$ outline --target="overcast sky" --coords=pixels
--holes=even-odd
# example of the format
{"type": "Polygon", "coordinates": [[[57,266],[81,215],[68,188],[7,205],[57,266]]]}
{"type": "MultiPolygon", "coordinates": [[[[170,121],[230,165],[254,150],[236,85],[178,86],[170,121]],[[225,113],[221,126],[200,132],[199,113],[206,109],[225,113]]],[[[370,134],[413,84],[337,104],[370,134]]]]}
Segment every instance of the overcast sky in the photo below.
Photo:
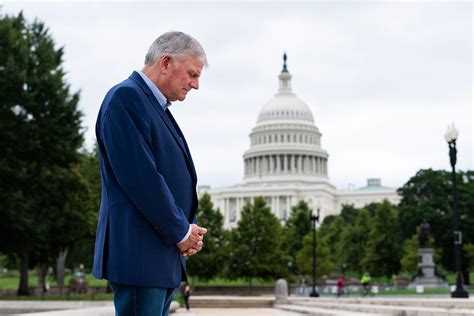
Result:
{"type": "Polygon", "coordinates": [[[21,9],[30,21],[37,18],[46,24],[57,44],[65,48],[64,67],[73,91],[81,90],[80,108],[84,113],[85,140],[89,147],[95,142],[94,125],[100,104],[108,89],[142,67],[145,53],[153,40],[162,33],[171,30],[179,30],[190,34],[200,41],[206,51],[210,66],[203,71],[199,90],[190,92],[185,102],[173,104],[171,109],[187,138],[196,166],[200,185],[229,186],[241,182],[243,175],[243,153],[250,145],[248,136],[255,124],[260,109],[277,91],[283,52],[287,52],[293,90],[312,110],[316,125],[322,133],[322,147],[329,152],[329,178],[338,188],[345,189],[351,184],[357,187],[364,186],[368,177],[380,177],[384,186],[400,187],[421,168],[449,169],[448,147],[444,139],[448,123],[454,122],[459,129],[458,148],[458,168],[473,169],[473,143],[472,24],[473,8],[471,2],[376,2],[372,1],[252,2],[223,1],[217,2],[105,2],[78,2],[8,1],[3,3],[2,14],[17,14],[21,9]]]}

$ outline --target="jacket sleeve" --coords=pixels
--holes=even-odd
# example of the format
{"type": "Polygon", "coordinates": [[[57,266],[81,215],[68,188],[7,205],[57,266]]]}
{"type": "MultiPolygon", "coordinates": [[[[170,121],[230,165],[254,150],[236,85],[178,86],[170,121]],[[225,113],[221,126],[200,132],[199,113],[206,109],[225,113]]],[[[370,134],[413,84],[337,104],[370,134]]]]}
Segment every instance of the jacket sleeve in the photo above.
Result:
{"type": "Polygon", "coordinates": [[[102,139],[111,167],[116,178],[125,193],[168,246],[174,245],[185,236],[189,228],[189,223],[183,211],[176,204],[174,198],[163,177],[157,170],[154,158],[150,148],[150,119],[143,107],[141,99],[137,91],[130,87],[121,87],[114,92],[103,117],[101,133],[102,139]]]}

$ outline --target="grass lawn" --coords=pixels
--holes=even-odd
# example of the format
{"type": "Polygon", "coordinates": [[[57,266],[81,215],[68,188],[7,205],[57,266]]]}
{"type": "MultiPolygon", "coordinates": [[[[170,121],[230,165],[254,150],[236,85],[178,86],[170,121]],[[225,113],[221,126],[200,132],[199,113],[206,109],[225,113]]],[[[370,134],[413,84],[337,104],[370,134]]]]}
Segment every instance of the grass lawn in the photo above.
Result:
{"type": "MultiPolygon", "coordinates": [[[[17,289],[19,285],[19,277],[18,273],[14,272],[7,275],[0,275],[0,289],[17,289]]],[[[99,280],[95,278],[90,274],[87,274],[87,278],[89,286],[107,286],[107,280],[99,280]]],[[[38,279],[36,273],[32,271],[29,275],[29,287],[38,287],[38,279]]],[[[56,280],[52,277],[48,277],[48,283],[53,287],[57,286],[56,280]]],[[[65,275],[65,285],[68,285],[72,275],[65,275]]]]}
{"type": "Polygon", "coordinates": [[[69,300],[78,301],[113,301],[113,294],[97,294],[93,295],[89,294],[73,294],[71,295],[56,295],[34,296],[0,296],[0,300],[22,300],[31,301],[29,300],[38,301],[65,301],[69,300]]]}
{"type": "MultiPolygon", "coordinates": [[[[201,286],[243,286],[241,285],[246,286],[249,284],[248,280],[244,279],[238,279],[232,280],[220,278],[214,278],[210,280],[201,280],[197,278],[190,278],[189,283],[194,286],[198,285],[201,286]]],[[[252,280],[252,285],[274,285],[276,281],[267,281],[260,279],[255,278],[253,279],[252,280]]]]}

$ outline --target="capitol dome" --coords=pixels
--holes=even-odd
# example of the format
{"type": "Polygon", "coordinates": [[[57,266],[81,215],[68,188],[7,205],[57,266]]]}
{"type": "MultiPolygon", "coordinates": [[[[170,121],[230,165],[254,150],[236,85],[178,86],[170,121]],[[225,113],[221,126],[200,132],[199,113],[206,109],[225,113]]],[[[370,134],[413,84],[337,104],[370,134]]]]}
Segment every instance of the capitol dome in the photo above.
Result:
{"type": "Polygon", "coordinates": [[[257,122],[250,135],[251,147],[244,154],[245,173],[244,182],[270,182],[301,181],[318,182],[323,179],[327,179],[327,152],[321,148],[321,133],[315,125],[312,113],[309,107],[292,92],[291,85],[291,75],[287,68],[287,57],[285,53],[283,69],[279,75],[279,89],[272,99],[263,106],[257,118],[257,122]]]}
{"type": "Polygon", "coordinates": [[[258,116],[257,123],[272,120],[277,120],[281,119],[285,120],[290,119],[301,120],[305,121],[314,122],[312,114],[310,110],[306,104],[298,98],[292,93],[283,93],[279,92],[273,99],[266,103],[260,112],[258,116]]]}
{"type": "Polygon", "coordinates": [[[291,77],[292,77],[288,71],[286,63],[286,53],[284,56],[284,64],[283,69],[279,76],[280,85],[278,93],[268,102],[263,107],[259,113],[257,123],[274,120],[286,120],[290,119],[308,121],[314,123],[313,117],[311,111],[307,105],[294,94],[291,90],[291,77]]]}

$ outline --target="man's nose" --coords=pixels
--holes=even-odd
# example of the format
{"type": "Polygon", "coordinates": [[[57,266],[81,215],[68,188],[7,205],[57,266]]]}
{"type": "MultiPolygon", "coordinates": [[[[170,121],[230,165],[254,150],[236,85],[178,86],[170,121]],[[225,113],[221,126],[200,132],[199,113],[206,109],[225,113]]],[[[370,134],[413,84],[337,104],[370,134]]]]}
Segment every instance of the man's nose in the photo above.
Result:
{"type": "Polygon", "coordinates": [[[194,79],[196,80],[192,80],[190,84],[191,88],[196,89],[196,90],[199,89],[199,79],[194,79]]]}

